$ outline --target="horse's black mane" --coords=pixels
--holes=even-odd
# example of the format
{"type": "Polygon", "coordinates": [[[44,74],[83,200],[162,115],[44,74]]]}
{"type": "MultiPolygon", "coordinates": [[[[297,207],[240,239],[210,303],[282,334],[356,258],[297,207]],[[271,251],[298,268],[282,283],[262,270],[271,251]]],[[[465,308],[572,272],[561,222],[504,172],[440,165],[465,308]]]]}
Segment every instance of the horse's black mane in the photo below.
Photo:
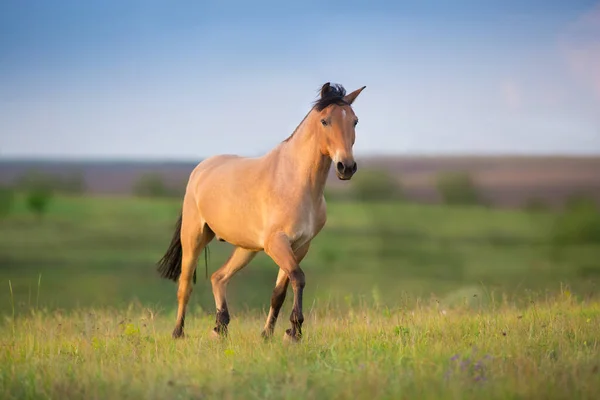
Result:
{"type": "Polygon", "coordinates": [[[317,110],[317,111],[321,111],[326,108],[330,105],[334,104],[339,105],[349,105],[344,99],[346,92],[345,88],[339,84],[334,84],[332,85],[328,82],[321,87],[320,91],[321,97],[313,103],[313,108],[317,110]]]}
{"type": "MultiPolygon", "coordinates": [[[[332,85],[328,82],[321,87],[320,92],[320,98],[316,100],[313,104],[313,109],[316,109],[317,111],[321,111],[333,104],[340,105],[349,105],[344,99],[346,92],[345,88],[339,84],[334,84],[332,85]]],[[[298,128],[306,118],[309,115],[307,114],[290,136],[282,142],[287,142],[293,137],[296,132],[298,128]]]]}

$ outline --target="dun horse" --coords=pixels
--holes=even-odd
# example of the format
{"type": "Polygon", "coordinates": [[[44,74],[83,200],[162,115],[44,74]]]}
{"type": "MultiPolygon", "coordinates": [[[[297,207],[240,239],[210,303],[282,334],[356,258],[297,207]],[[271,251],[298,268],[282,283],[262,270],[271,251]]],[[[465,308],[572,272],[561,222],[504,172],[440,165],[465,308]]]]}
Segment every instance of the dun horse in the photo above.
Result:
{"type": "Polygon", "coordinates": [[[302,297],[306,276],[299,265],[308,252],[311,241],[321,230],[326,223],[325,184],[332,162],[339,180],[349,180],[358,169],[353,156],[357,118],[351,106],[364,87],[347,94],[343,86],[327,83],[322,86],[319,97],[303,120],[291,135],[265,155],[257,158],[248,158],[235,155],[215,155],[200,162],[191,173],[188,181],[181,214],[177,222],[176,230],[166,253],[159,262],[158,271],[163,278],[179,281],[177,294],[178,308],[173,338],[183,337],[186,307],[190,297],[198,258],[203,249],[215,238],[232,244],[235,248],[229,259],[210,276],[216,308],[216,325],[211,333],[216,337],[226,336],[230,319],[226,297],[226,287],[231,278],[254,258],[262,250],[275,262],[279,269],[271,299],[269,313],[262,334],[265,339],[271,337],[290,282],[293,290],[293,308],[290,318],[291,326],[283,337],[295,341],[301,339],[303,322],[302,297]]]}

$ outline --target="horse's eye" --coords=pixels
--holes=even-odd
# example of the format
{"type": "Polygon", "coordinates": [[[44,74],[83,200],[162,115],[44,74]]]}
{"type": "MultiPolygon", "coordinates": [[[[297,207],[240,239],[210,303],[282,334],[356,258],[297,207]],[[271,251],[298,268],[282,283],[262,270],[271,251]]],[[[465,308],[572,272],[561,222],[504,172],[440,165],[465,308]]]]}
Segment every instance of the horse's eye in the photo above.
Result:
{"type": "Polygon", "coordinates": [[[322,119],[321,122],[323,126],[326,126],[327,125],[327,121],[324,119],[322,119]]]}

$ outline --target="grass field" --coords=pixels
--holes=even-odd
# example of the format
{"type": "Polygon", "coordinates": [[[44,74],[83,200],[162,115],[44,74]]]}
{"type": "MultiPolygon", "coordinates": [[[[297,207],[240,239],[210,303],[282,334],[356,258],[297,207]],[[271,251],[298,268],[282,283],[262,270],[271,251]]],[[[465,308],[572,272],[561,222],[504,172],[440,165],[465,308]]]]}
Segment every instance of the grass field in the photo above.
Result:
{"type": "MultiPolygon", "coordinates": [[[[558,217],[553,213],[384,203],[374,204],[330,203],[328,224],[302,265],[306,272],[304,343],[286,347],[280,340],[287,323],[292,295],[288,295],[272,343],[263,343],[260,334],[277,270],[273,262],[262,254],[232,280],[228,290],[231,313],[230,338],[221,343],[210,342],[207,335],[214,322],[214,305],[202,258],[186,324],[187,339],[175,342],[169,337],[173,327],[176,285],[158,277],[154,264],[166,250],[179,208],[179,201],[123,198],[81,198],[57,197],[42,221],[32,217],[20,199],[11,215],[0,221],[0,308],[3,315],[0,355],[0,397],[5,398],[464,398],[593,398],[600,389],[599,367],[600,308],[597,285],[600,274],[600,244],[582,241],[556,246],[552,240],[558,217]]],[[[228,257],[231,247],[215,241],[211,246],[209,275],[228,257]]]]}
{"type": "MultiPolygon", "coordinates": [[[[187,339],[174,342],[169,336],[172,326],[172,315],[155,315],[152,310],[134,307],[129,309],[82,310],[67,314],[41,312],[5,325],[2,331],[0,394],[4,399],[46,398],[61,399],[149,398],[288,399],[398,398],[589,399],[596,398],[600,385],[600,351],[598,337],[600,326],[600,303],[576,303],[567,292],[551,300],[536,302],[522,311],[504,303],[485,312],[457,307],[442,311],[434,304],[425,304],[412,309],[396,308],[357,307],[347,312],[321,307],[307,313],[305,340],[297,345],[284,345],[279,336],[266,344],[258,333],[264,321],[261,315],[249,312],[240,315],[231,323],[230,337],[222,342],[213,342],[207,334],[214,320],[208,316],[189,318],[187,339]]],[[[287,322],[283,317],[276,332],[281,333],[287,322]]]]}

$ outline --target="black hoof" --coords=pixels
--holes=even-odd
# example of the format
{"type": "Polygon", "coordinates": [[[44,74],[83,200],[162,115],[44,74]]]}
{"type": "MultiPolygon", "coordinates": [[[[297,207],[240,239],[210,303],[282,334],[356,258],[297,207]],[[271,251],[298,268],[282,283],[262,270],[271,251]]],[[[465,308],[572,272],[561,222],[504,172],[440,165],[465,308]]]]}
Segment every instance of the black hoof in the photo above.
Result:
{"type": "Polygon", "coordinates": [[[301,341],[301,334],[296,333],[298,332],[293,332],[292,329],[287,329],[285,332],[283,340],[284,340],[284,343],[297,343],[301,341]]]}
{"type": "Polygon", "coordinates": [[[211,339],[216,340],[218,340],[225,339],[228,335],[227,329],[220,329],[216,327],[211,331],[210,335],[211,339]]]}
{"type": "Polygon", "coordinates": [[[172,337],[173,339],[177,339],[184,338],[185,336],[185,335],[182,328],[175,328],[173,332],[172,333],[172,337]]]}

